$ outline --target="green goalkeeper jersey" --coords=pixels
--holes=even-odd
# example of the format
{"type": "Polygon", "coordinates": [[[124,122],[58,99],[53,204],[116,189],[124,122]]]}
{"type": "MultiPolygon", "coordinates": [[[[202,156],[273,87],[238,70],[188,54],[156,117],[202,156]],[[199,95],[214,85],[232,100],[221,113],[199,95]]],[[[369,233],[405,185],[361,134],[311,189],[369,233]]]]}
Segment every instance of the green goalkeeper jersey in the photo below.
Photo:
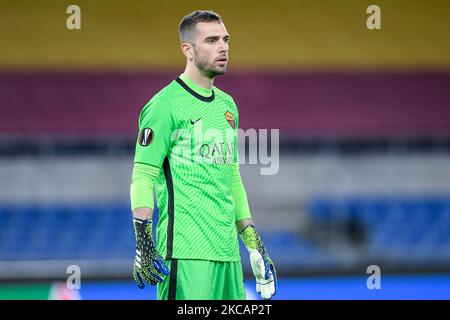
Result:
{"type": "Polygon", "coordinates": [[[200,87],[182,75],[155,95],[142,109],[139,119],[139,133],[134,162],[148,164],[162,169],[155,183],[155,188],[159,213],[159,219],[157,227],[157,247],[162,256],[166,258],[214,260],[212,261],[240,261],[236,226],[236,211],[232,196],[231,183],[233,165],[238,162],[238,109],[231,96],[215,87],[209,90],[200,87]]]}

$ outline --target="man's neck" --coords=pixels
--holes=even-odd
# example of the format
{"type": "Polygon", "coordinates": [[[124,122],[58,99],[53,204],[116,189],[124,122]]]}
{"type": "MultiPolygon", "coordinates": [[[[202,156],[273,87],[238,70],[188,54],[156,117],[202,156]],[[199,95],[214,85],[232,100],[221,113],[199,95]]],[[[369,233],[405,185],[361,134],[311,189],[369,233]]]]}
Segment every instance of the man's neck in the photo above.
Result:
{"type": "Polygon", "coordinates": [[[209,78],[200,72],[197,68],[193,67],[191,67],[188,65],[183,73],[191,80],[196,84],[201,87],[210,90],[212,89],[214,81],[214,78],[209,78]]]}

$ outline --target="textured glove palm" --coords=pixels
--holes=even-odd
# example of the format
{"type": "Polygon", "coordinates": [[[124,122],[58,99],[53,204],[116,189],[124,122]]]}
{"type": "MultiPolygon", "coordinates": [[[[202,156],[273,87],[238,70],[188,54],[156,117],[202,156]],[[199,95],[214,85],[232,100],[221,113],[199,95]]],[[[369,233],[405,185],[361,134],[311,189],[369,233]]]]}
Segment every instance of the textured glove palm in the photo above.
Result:
{"type": "Polygon", "coordinates": [[[250,225],[245,228],[239,234],[242,241],[246,247],[250,255],[251,268],[256,279],[256,291],[261,294],[262,299],[269,299],[276,294],[277,279],[275,267],[269,256],[260,236],[253,225],[250,225]]]}
{"type": "Polygon", "coordinates": [[[154,285],[163,281],[164,276],[169,274],[169,269],[161,256],[158,252],[153,242],[152,235],[152,220],[142,220],[134,218],[133,221],[136,238],[136,253],[133,271],[133,277],[139,288],[143,289],[145,286],[145,282],[154,285]]]}

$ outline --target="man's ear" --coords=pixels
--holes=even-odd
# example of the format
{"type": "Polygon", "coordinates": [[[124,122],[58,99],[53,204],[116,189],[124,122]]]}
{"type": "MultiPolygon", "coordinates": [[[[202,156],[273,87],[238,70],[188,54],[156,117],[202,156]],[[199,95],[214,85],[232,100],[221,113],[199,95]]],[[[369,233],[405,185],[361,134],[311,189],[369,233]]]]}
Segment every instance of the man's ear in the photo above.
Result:
{"type": "Polygon", "coordinates": [[[183,42],[181,45],[181,49],[183,53],[187,58],[188,60],[193,61],[194,56],[193,55],[193,48],[191,44],[186,42],[183,42]]]}

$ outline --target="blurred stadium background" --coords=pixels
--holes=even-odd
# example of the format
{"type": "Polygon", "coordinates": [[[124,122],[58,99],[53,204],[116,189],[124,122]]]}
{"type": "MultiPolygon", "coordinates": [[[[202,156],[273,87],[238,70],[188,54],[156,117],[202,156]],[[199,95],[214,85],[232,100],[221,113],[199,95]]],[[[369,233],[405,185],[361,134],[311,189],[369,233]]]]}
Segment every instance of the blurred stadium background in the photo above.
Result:
{"type": "MultiPolygon", "coordinates": [[[[183,71],[184,60],[179,50],[177,27],[182,16],[196,9],[212,9],[221,14],[231,35],[229,73],[216,81],[216,85],[233,95],[240,109],[241,128],[280,129],[280,167],[277,175],[261,176],[260,165],[242,165],[241,170],[255,221],[277,266],[280,279],[277,299],[450,299],[450,37],[450,1],[329,1],[190,1],[48,1],[0,1],[0,299],[155,299],[155,288],[137,289],[131,278],[135,242],[129,205],[129,186],[139,110],[151,96],[183,71]],[[366,28],[366,7],[377,3],[382,9],[382,29],[371,31],[366,28]],[[72,3],[81,7],[81,30],[66,29],[66,8],[72,3]],[[81,267],[81,290],[68,290],[65,284],[69,264],[81,267]],[[381,290],[367,290],[367,266],[378,265],[382,271],[381,290]]],[[[255,297],[246,253],[242,253],[250,299],[255,297]]]]}

